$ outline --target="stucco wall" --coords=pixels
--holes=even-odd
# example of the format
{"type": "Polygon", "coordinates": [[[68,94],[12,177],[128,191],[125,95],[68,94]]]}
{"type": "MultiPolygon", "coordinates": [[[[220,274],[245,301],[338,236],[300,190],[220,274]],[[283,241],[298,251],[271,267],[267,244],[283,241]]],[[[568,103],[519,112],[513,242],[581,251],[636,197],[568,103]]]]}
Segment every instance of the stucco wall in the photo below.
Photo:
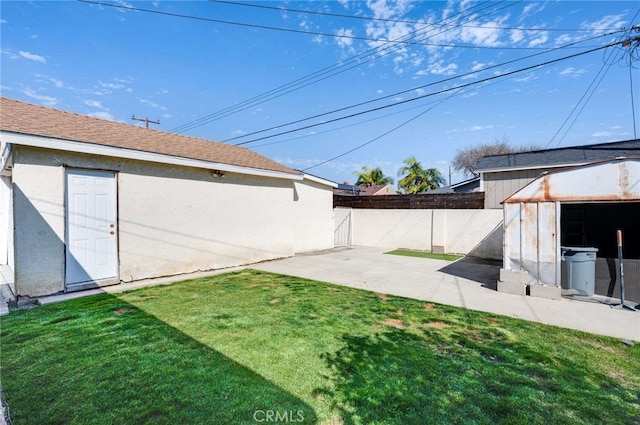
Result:
{"type": "Polygon", "coordinates": [[[392,248],[405,248],[425,250],[431,250],[431,236],[432,210],[419,210],[399,209],[395,210],[379,209],[352,209],[352,245],[392,248]]]}
{"type": "MultiPolygon", "coordinates": [[[[14,145],[14,201],[15,223],[15,269],[18,294],[35,296],[64,291],[65,185],[65,167],[117,170],[118,186],[118,226],[120,279],[125,281],[232,266],[293,255],[296,248],[295,233],[299,225],[308,229],[311,222],[322,215],[320,207],[300,204],[298,210],[306,212],[317,208],[315,215],[304,218],[295,213],[293,181],[228,173],[222,178],[216,178],[206,170],[24,147],[14,145]]],[[[299,201],[316,200],[324,198],[316,187],[300,187],[299,201]]],[[[297,246],[324,246],[325,240],[309,238],[297,246]]],[[[329,221],[328,240],[333,236],[329,221]]],[[[331,209],[328,205],[326,213],[330,221],[331,209]]]]}
{"type": "Polygon", "coordinates": [[[503,215],[501,210],[440,210],[398,209],[394,210],[352,209],[353,245],[389,248],[404,248],[453,253],[469,254],[485,258],[502,259],[502,221],[503,215]]]}
{"type": "Polygon", "coordinates": [[[227,174],[222,178],[214,178],[209,171],[138,162],[126,164],[119,174],[119,226],[120,278],[125,281],[137,280],[142,278],[227,267],[294,255],[293,233],[292,181],[227,174]]]}
{"type": "Polygon", "coordinates": [[[34,296],[55,293],[64,290],[64,242],[65,222],[64,199],[64,168],[55,165],[53,153],[44,158],[43,153],[30,149],[14,148],[13,155],[14,163],[12,174],[14,184],[13,191],[14,225],[16,230],[14,234],[14,268],[17,295],[29,295],[34,296]]]}
{"type": "Polygon", "coordinates": [[[324,185],[305,179],[304,181],[294,181],[294,199],[295,223],[294,234],[295,240],[294,249],[296,253],[316,251],[333,248],[333,222],[332,218],[333,194],[331,187],[324,185]]]}

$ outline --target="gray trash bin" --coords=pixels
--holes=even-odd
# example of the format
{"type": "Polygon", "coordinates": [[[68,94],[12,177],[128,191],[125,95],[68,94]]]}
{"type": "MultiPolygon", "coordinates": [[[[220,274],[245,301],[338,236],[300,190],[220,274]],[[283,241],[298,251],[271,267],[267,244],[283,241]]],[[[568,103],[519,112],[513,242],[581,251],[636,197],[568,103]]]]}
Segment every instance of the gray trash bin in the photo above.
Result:
{"type": "Polygon", "coordinates": [[[569,288],[578,291],[580,294],[590,296],[594,294],[595,290],[595,268],[597,248],[591,247],[561,247],[562,255],[562,261],[566,262],[567,277],[569,288]]]}

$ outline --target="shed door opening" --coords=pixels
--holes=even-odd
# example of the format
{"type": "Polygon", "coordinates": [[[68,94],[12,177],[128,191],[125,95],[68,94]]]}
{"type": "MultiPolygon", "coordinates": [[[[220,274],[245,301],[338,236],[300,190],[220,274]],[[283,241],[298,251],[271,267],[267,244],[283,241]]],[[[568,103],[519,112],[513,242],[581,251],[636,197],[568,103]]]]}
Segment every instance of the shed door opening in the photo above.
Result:
{"type": "Polygon", "coordinates": [[[117,214],[116,181],[114,172],[93,170],[67,170],[66,178],[67,188],[66,211],[66,266],[65,283],[67,287],[83,283],[117,279],[118,274],[117,253],[117,232],[116,225],[117,214]]]}
{"type": "MultiPolygon", "coordinates": [[[[561,209],[561,246],[592,247],[598,248],[596,264],[595,294],[618,298],[620,293],[618,271],[619,267],[617,247],[616,230],[622,230],[623,236],[623,250],[626,299],[640,303],[640,202],[631,202],[629,203],[602,203],[562,204],[561,209]]],[[[566,276],[563,266],[562,281],[563,288],[567,287],[566,276]]]]}

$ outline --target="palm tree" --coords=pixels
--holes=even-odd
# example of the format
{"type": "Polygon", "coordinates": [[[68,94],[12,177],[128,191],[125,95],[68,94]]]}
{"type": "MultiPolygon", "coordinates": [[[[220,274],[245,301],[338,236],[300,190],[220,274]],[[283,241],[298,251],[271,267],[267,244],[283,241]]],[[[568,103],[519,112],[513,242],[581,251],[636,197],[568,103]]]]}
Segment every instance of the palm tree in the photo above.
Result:
{"type": "Polygon", "coordinates": [[[374,168],[366,165],[363,166],[361,171],[355,171],[354,174],[358,176],[356,186],[367,186],[380,185],[393,184],[394,182],[393,178],[384,175],[384,173],[379,166],[374,168]]]}
{"type": "Polygon", "coordinates": [[[402,177],[398,182],[398,189],[405,194],[416,194],[425,192],[428,190],[437,188],[446,183],[439,170],[435,168],[424,169],[419,161],[413,156],[402,161],[405,165],[399,169],[398,176],[402,177]]]}

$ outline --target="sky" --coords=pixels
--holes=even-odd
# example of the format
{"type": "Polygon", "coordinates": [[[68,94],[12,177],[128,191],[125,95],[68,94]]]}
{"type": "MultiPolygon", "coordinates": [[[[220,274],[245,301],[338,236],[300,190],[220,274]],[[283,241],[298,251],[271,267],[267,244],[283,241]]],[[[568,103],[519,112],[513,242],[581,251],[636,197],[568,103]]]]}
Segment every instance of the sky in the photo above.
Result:
{"type": "Polygon", "coordinates": [[[5,97],[133,125],[145,125],[131,116],[160,122],[151,128],[247,147],[288,166],[339,183],[354,182],[363,166],[379,167],[397,182],[397,173],[406,158],[415,156],[425,168],[436,168],[454,184],[471,176],[450,170],[450,164],[459,150],[506,139],[511,145],[551,148],[635,139],[640,122],[640,26],[640,7],[636,1],[411,1],[407,0],[329,1],[133,1],[129,0],[63,1],[4,1],[0,1],[0,93],[5,97]]]}

